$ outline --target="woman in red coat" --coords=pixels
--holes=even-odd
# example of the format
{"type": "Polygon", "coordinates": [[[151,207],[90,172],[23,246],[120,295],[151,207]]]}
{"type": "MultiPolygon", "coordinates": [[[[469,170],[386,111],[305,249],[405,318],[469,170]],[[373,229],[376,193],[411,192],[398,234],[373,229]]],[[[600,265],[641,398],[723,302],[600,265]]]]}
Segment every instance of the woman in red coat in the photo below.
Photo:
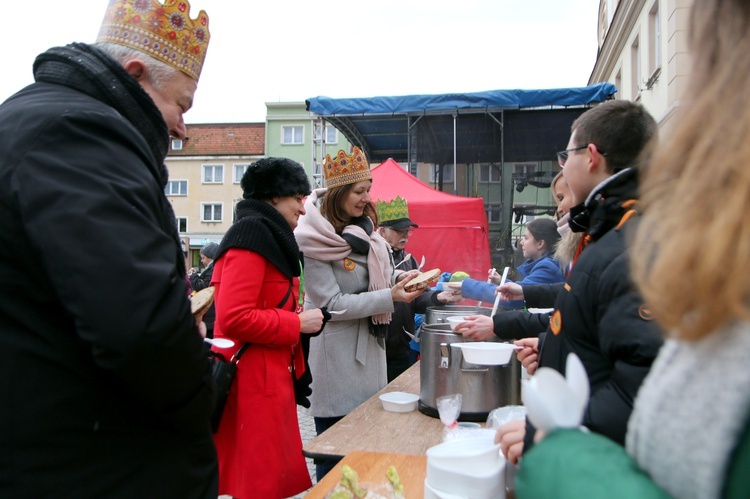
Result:
{"type": "Polygon", "coordinates": [[[303,166],[287,158],[265,158],[249,166],[241,181],[244,199],[237,206],[237,219],[223,239],[215,262],[212,283],[215,287],[216,320],[215,336],[233,339],[236,344],[230,351],[222,350],[223,355],[232,355],[245,341],[249,343],[238,364],[237,374],[229,394],[220,426],[214,438],[219,457],[220,476],[219,493],[244,499],[253,497],[280,498],[292,496],[312,486],[303,454],[296,409],[293,377],[300,378],[305,368],[299,342],[301,333],[315,333],[323,327],[323,313],[319,308],[297,313],[299,298],[300,254],[293,232],[300,215],[304,214],[303,200],[311,191],[303,166]]]}

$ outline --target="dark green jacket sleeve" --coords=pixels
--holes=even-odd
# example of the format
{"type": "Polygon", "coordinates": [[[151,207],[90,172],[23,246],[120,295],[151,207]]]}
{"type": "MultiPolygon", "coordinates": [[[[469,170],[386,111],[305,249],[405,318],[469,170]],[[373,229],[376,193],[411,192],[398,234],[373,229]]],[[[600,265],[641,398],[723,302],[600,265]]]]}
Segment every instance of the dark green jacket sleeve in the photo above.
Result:
{"type": "Polygon", "coordinates": [[[584,433],[578,430],[556,430],[524,454],[515,485],[516,496],[520,499],[533,498],[546,498],[569,499],[588,498],[626,499],[634,498],[645,499],[668,498],[669,496],[652,481],[647,474],[643,472],[626,452],[624,448],[607,438],[593,433],[584,433]]]}

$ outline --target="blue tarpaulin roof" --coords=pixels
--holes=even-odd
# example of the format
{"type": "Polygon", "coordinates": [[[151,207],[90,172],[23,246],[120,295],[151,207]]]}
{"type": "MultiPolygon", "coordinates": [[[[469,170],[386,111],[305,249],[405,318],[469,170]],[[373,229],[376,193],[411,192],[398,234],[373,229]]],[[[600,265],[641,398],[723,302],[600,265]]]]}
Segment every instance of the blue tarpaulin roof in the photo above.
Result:
{"type": "Polygon", "coordinates": [[[320,115],[402,114],[469,109],[513,109],[558,106],[562,107],[583,106],[609,99],[616,92],[616,88],[612,83],[604,82],[584,87],[572,88],[525,90],[520,89],[508,90],[497,90],[458,94],[420,95],[333,99],[328,97],[315,97],[306,100],[307,109],[320,115]]]}
{"type": "Polygon", "coordinates": [[[530,161],[553,158],[555,151],[564,149],[568,139],[572,121],[590,105],[610,99],[617,90],[613,84],[605,82],[584,87],[534,90],[495,90],[486,92],[334,99],[327,97],[315,97],[306,100],[307,110],[320,115],[342,132],[349,142],[362,148],[372,163],[381,162],[389,158],[404,162],[412,160],[438,164],[453,163],[455,142],[457,163],[470,163],[510,161],[530,161]]]}

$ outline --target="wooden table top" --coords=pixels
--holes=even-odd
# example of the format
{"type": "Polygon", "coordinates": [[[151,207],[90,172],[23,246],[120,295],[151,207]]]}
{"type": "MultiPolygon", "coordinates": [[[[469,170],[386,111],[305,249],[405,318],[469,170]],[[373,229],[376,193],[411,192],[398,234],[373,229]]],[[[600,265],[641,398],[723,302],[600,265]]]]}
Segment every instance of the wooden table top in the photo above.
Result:
{"type": "Polygon", "coordinates": [[[390,484],[385,473],[391,465],[395,467],[404,486],[404,498],[422,498],[424,494],[424,482],[426,474],[426,456],[418,456],[388,453],[380,453],[356,451],[346,455],[318,484],[311,489],[305,497],[307,499],[323,499],[334,488],[341,478],[341,469],[345,464],[350,466],[358,474],[360,483],[365,489],[369,485],[377,486],[390,484]]]}
{"type": "Polygon", "coordinates": [[[363,451],[424,456],[427,449],[441,442],[444,427],[439,418],[434,418],[423,414],[417,410],[405,413],[390,412],[383,409],[379,395],[386,392],[401,391],[420,395],[420,370],[418,361],[405,372],[326,431],[309,442],[303,448],[303,454],[307,457],[342,457],[354,451],[363,451]]]}

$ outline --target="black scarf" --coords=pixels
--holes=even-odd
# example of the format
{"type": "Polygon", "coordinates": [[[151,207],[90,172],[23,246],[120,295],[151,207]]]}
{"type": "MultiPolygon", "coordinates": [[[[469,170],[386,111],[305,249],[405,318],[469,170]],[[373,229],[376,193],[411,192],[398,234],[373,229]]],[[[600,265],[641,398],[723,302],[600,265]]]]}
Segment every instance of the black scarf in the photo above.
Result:
{"type": "MultiPolygon", "coordinates": [[[[341,236],[351,247],[354,252],[364,255],[367,255],[370,249],[370,241],[361,239],[350,233],[343,233],[341,236]]],[[[367,216],[363,216],[352,219],[350,225],[356,225],[363,229],[369,237],[372,233],[374,229],[372,220],[367,216]]]]}
{"type": "Polygon", "coordinates": [[[286,276],[290,278],[300,275],[300,252],[293,231],[284,217],[271,205],[264,201],[254,200],[241,200],[237,205],[237,219],[227,232],[221,242],[217,256],[217,261],[229,248],[240,248],[250,250],[261,255],[273,264],[286,276]]]}
{"type": "MultiPolygon", "coordinates": [[[[169,131],[159,109],[137,81],[116,61],[100,50],[90,45],[79,43],[75,43],[62,47],[55,47],[37,56],[33,66],[35,81],[62,85],[86,94],[115,109],[136,128],[147,142],[153,156],[153,162],[148,166],[151,173],[163,190],[168,180],[168,173],[164,161],[168,152],[169,140],[169,131]]],[[[174,237],[176,245],[176,262],[178,275],[185,275],[185,265],[175,218],[171,203],[162,195],[160,201],[162,212],[162,228],[174,237]]]]}

